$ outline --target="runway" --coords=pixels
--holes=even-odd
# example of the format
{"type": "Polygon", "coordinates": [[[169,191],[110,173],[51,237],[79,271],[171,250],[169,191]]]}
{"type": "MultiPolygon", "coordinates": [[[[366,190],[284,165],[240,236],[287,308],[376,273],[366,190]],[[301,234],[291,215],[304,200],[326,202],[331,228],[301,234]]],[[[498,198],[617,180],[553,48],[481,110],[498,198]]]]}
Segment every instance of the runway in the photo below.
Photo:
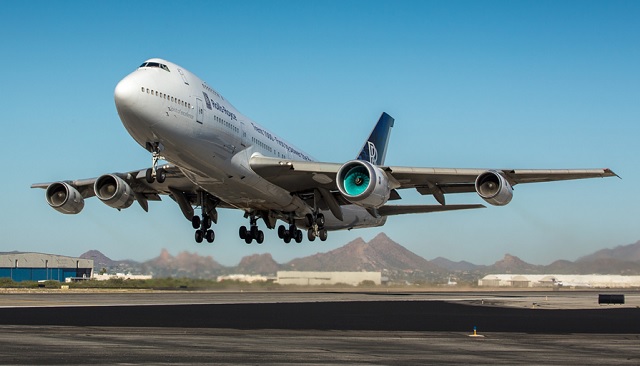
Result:
{"type": "Polygon", "coordinates": [[[540,293],[518,292],[475,293],[357,292],[257,292],[153,292],[83,293],[58,291],[38,293],[0,293],[0,364],[142,364],[280,364],[284,363],[351,364],[527,364],[534,363],[557,364],[640,364],[640,310],[636,293],[627,293],[625,306],[596,306],[596,292],[540,293]],[[484,338],[471,338],[474,326],[484,338]]]}

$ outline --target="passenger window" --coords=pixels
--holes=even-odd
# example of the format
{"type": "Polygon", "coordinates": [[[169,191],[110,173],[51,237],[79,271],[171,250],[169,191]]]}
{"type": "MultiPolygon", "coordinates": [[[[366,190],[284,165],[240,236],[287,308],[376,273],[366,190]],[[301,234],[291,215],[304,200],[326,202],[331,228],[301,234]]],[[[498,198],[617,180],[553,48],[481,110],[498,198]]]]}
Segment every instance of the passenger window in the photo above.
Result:
{"type": "Polygon", "coordinates": [[[141,87],[141,91],[144,92],[145,88],[143,87],[141,87]]]}

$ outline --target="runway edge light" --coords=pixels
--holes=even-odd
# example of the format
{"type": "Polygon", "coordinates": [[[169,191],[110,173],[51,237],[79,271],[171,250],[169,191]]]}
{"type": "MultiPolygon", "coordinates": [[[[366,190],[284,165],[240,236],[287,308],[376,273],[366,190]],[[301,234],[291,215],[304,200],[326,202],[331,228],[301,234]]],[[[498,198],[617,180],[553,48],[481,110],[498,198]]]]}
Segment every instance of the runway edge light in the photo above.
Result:
{"type": "Polygon", "coordinates": [[[473,328],[473,334],[469,335],[469,337],[484,338],[484,335],[481,335],[477,334],[477,328],[475,325],[473,328]]]}

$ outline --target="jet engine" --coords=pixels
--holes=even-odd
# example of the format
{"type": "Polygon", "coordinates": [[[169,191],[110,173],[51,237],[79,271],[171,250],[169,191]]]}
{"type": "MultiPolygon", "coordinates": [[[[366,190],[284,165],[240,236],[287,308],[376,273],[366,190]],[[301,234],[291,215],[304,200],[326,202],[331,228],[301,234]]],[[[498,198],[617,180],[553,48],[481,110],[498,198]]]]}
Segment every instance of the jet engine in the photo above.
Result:
{"type": "Polygon", "coordinates": [[[106,174],[98,178],[95,183],[94,188],[96,195],[100,200],[109,206],[118,209],[124,209],[131,206],[135,198],[133,191],[129,185],[121,178],[113,174],[106,174]]]}
{"type": "Polygon", "coordinates": [[[390,196],[390,190],[389,181],[385,173],[379,168],[366,161],[353,160],[344,164],[337,172],[337,183],[340,193],[350,202],[357,205],[368,208],[375,208],[383,206],[388,200],[390,196]]]}
{"type": "Polygon", "coordinates": [[[475,183],[475,188],[480,197],[490,204],[497,206],[503,206],[509,203],[513,196],[513,189],[506,179],[498,172],[491,170],[483,173],[478,176],[475,183]]]}
{"type": "Polygon", "coordinates": [[[65,182],[58,182],[50,184],[47,188],[45,194],[47,203],[53,208],[59,212],[66,214],[78,214],[84,207],[84,199],[77,189],[65,182]]]}

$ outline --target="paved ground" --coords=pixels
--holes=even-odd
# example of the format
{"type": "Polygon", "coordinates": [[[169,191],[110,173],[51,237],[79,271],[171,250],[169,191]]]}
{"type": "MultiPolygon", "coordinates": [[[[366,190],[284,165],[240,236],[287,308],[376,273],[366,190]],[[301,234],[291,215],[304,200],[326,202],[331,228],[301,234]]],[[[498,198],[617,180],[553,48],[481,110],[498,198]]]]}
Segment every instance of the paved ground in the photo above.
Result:
{"type": "Polygon", "coordinates": [[[578,334],[552,335],[516,333],[488,333],[485,338],[469,338],[466,333],[446,332],[268,330],[243,330],[200,328],[128,328],[96,327],[14,327],[0,326],[0,364],[58,364],[62,365],[89,364],[93,365],[138,364],[171,365],[202,364],[267,365],[271,364],[362,365],[451,365],[455,364],[470,365],[484,364],[497,365],[532,364],[557,365],[636,365],[640,363],[639,335],[592,335],[578,334]]]}
{"type": "Polygon", "coordinates": [[[597,364],[640,364],[640,310],[635,304],[638,294],[628,293],[626,306],[594,306],[598,293],[586,292],[561,294],[549,293],[321,293],[129,293],[22,292],[14,294],[0,294],[0,364],[358,364],[547,364],[570,365],[597,364]],[[474,325],[485,338],[470,338],[474,325]]]}

